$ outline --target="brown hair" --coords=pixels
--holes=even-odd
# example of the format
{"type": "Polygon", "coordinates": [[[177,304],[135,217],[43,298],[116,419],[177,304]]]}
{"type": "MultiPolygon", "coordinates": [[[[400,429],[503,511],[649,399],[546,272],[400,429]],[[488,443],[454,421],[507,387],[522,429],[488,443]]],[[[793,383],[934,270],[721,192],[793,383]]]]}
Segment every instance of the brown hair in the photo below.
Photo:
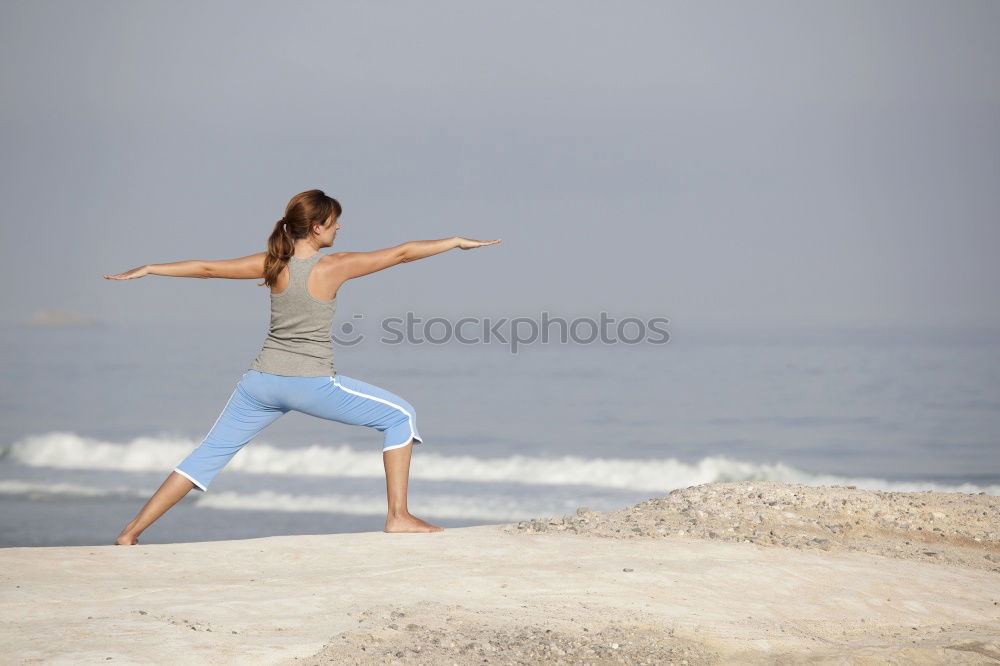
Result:
{"type": "Polygon", "coordinates": [[[264,282],[257,285],[272,287],[294,251],[295,240],[308,237],[314,225],[324,226],[332,214],[339,218],[342,213],[342,208],[338,201],[326,195],[320,189],[312,189],[293,196],[286,207],[284,217],[278,221],[268,239],[266,256],[264,266],[264,282]]]}

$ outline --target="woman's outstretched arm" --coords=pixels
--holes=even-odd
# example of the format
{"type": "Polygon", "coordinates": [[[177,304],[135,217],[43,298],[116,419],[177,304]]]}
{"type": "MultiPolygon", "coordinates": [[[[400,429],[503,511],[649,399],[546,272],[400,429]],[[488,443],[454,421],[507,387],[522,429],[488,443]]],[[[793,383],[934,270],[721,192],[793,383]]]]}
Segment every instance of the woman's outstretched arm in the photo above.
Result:
{"type": "Polygon", "coordinates": [[[331,255],[337,259],[336,269],[340,274],[343,281],[370,274],[401,263],[410,262],[438,254],[454,248],[469,249],[499,243],[500,239],[489,241],[481,241],[459,237],[452,237],[436,240],[423,240],[407,242],[397,246],[369,252],[342,252],[331,255]]]}
{"type": "Polygon", "coordinates": [[[456,247],[464,250],[498,243],[502,240],[481,241],[459,237],[430,241],[411,241],[402,245],[403,251],[403,262],[413,261],[419,259],[425,258],[456,247]]]}
{"type": "Polygon", "coordinates": [[[246,279],[260,279],[263,275],[264,260],[267,254],[262,252],[236,259],[212,261],[192,260],[160,264],[152,264],[132,269],[117,275],[104,275],[108,279],[132,279],[149,275],[157,275],[177,277],[246,279]]]}

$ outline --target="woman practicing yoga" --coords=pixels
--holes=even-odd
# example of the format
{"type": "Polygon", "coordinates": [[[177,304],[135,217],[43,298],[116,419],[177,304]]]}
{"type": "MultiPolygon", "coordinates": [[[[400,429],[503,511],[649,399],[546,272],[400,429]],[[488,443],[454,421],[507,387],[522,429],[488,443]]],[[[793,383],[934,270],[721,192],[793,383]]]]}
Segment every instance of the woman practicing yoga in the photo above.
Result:
{"type": "Polygon", "coordinates": [[[116,545],[136,545],[138,536],[193,488],[203,491],[239,450],[276,419],[291,410],[347,424],[371,427],[383,433],[383,460],[386,476],[388,508],[385,532],[435,532],[444,530],[408,513],[407,488],[412,446],[421,443],[414,407],[399,396],[371,384],[335,372],[331,330],[338,288],[345,282],[404,262],[410,262],[457,248],[465,250],[501,242],[473,240],[461,237],[407,242],[397,246],[369,252],[320,253],[321,248],[333,246],[342,210],[339,203],[316,188],[293,196],[269,237],[267,251],[236,259],[217,261],[196,260],[147,265],[104,278],[120,280],[152,275],[207,278],[261,279],[270,290],[271,312],[269,332],[259,354],[244,374],[203,442],[182,460],[117,538],[116,545]]]}

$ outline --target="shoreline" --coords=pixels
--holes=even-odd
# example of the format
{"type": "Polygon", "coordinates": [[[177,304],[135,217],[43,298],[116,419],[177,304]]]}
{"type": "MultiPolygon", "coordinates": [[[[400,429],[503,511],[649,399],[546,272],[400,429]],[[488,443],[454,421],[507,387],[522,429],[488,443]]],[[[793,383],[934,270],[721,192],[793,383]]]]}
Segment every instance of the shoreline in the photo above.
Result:
{"type": "Polygon", "coordinates": [[[131,546],[17,547],[0,550],[0,570],[4,579],[2,641],[13,662],[210,663],[318,664],[553,663],[773,663],[777,659],[855,658],[919,663],[984,663],[1000,658],[1000,544],[995,530],[1000,498],[991,495],[935,492],[900,493],[765,482],[733,482],[691,486],[612,513],[579,510],[573,515],[416,534],[363,533],[269,537],[243,540],[131,546]]]}

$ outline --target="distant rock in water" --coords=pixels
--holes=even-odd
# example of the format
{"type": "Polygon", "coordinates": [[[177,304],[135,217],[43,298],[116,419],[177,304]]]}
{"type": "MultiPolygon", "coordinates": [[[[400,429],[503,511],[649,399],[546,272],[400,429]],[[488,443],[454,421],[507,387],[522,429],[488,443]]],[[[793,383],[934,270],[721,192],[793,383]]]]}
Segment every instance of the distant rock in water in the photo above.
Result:
{"type": "Polygon", "coordinates": [[[64,310],[54,309],[47,309],[36,312],[26,323],[30,326],[51,327],[99,326],[103,323],[94,318],[82,316],[75,313],[64,310]]]}

